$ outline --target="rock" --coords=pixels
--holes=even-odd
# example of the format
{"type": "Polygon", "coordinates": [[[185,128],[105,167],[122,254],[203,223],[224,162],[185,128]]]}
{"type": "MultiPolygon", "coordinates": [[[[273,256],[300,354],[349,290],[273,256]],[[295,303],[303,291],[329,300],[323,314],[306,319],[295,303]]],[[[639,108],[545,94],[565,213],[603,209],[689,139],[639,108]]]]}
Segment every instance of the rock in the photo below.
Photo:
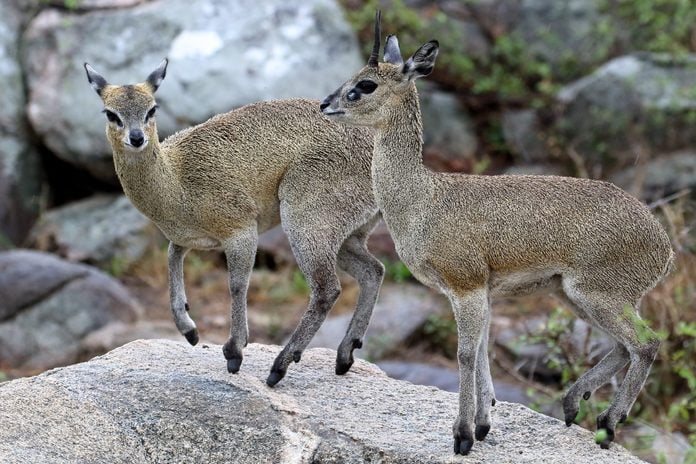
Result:
{"type": "Polygon", "coordinates": [[[113,179],[114,173],[101,115],[101,103],[87,82],[82,65],[87,60],[113,83],[125,84],[144,80],[166,55],[170,61],[167,78],[158,92],[158,129],[162,137],[247,103],[277,98],[300,97],[322,99],[346,78],[346,74],[364,65],[355,37],[334,0],[318,0],[289,4],[281,0],[266,1],[261,5],[253,0],[234,1],[208,0],[193,2],[186,0],[159,0],[128,8],[106,9],[83,13],[46,9],[32,20],[24,36],[25,68],[30,98],[29,116],[35,131],[56,155],[89,171],[102,179],[113,179]]]}
{"type": "Polygon", "coordinates": [[[0,95],[2,99],[0,106],[0,249],[23,242],[28,231],[39,212],[42,175],[41,163],[38,153],[28,142],[24,111],[25,101],[23,80],[19,57],[19,37],[24,17],[19,8],[12,2],[0,2],[0,73],[0,95]]]}
{"type": "MultiPolygon", "coordinates": [[[[277,226],[272,229],[263,233],[259,237],[257,248],[257,262],[270,269],[295,265],[296,261],[289,242],[281,226],[277,226]]],[[[394,262],[400,260],[396,252],[394,243],[384,222],[380,221],[375,227],[368,239],[368,248],[372,254],[381,259],[386,259],[387,261],[394,262]]]]}
{"type": "Polygon", "coordinates": [[[638,53],[613,59],[590,75],[564,87],[558,92],[559,114],[555,129],[566,146],[574,148],[594,177],[606,177],[621,168],[634,164],[639,160],[646,161],[650,154],[676,150],[696,145],[696,134],[693,130],[693,115],[696,110],[696,95],[693,91],[693,84],[696,80],[696,53],[679,59],[659,54],[638,53]]]}
{"type": "Polygon", "coordinates": [[[165,339],[177,341],[181,340],[181,335],[171,320],[139,320],[132,323],[127,323],[120,321],[110,323],[90,333],[81,341],[80,348],[80,359],[89,359],[95,356],[103,354],[116,348],[136,340],[143,339],[165,339]]]}
{"type": "Polygon", "coordinates": [[[506,144],[513,154],[526,163],[543,163],[549,161],[551,156],[542,135],[542,130],[536,112],[530,109],[522,110],[507,110],[502,113],[502,129],[506,144]]]}
{"type": "MultiPolygon", "coordinates": [[[[385,372],[389,377],[410,382],[417,385],[433,386],[446,391],[459,392],[459,370],[449,368],[432,366],[422,363],[390,360],[377,362],[377,366],[385,372]]],[[[526,389],[522,386],[493,378],[495,392],[497,401],[504,401],[529,405],[533,402],[526,393],[526,389]]]]}
{"type": "Polygon", "coordinates": [[[98,195],[87,199],[78,201],[45,213],[33,229],[31,235],[31,242],[37,249],[55,253],[71,261],[79,261],[89,263],[110,271],[123,271],[139,260],[158,243],[162,243],[164,239],[154,225],[132,205],[124,195],[98,195]]]}
{"type": "Polygon", "coordinates": [[[654,201],[684,189],[696,189],[696,151],[686,150],[663,155],[660,155],[649,161],[643,166],[632,166],[614,175],[610,180],[619,186],[634,194],[644,201],[654,201]]]}
{"type": "MultiPolygon", "coordinates": [[[[446,1],[434,2],[430,0],[407,0],[403,2],[409,7],[414,9],[420,23],[420,29],[424,31],[437,30],[439,37],[448,38],[448,45],[453,53],[459,56],[472,57],[483,60],[489,56],[491,49],[491,45],[484,31],[463,2],[455,1],[446,1]]],[[[392,1],[382,5],[387,12],[392,6],[392,1]]],[[[394,2],[394,9],[402,7],[398,2],[394,2]]]]}
{"type": "Polygon", "coordinates": [[[667,464],[686,464],[692,462],[696,453],[696,449],[690,445],[688,440],[682,433],[676,432],[669,432],[658,429],[648,424],[642,423],[635,423],[625,427],[622,433],[622,443],[635,454],[639,457],[649,462],[657,462],[667,464]]]}
{"type": "Polygon", "coordinates": [[[521,164],[511,166],[505,169],[503,173],[511,175],[546,175],[567,176],[568,172],[562,166],[555,164],[521,164]]]}
{"type": "MultiPolygon", "coordinates": [[[[68,9],[74,11],[81,11],[106,8],[108,9],[129,7],[144,3],[153,0],[72,0],[74,6],[69,6],[68,9]]],[[[55,7],[65,7],[71,0],[65,1],[67,0],[40,0],[43,4],[48,4],[55,7]]]]}
{"type": "Polygon", "coordinates": [[[395,262],[399,260],[399,257],[395,249],[395,246],[388,229],[386,225],[382,220],[377,225],[368,239],[368,248],[372,254],[381,259],[385,259],[390,262],[395,262]]]}
{"type": "MultiPolygon", "coordinates": [[[[524,337],[538,337],[546,332],[548,317],[538,317],[512,322],[503,317],[495,316],[492,323],[497,328],[492,332],[496,334],[495,343],[503,348],[515,358],[515,368],[525,376],[536,376],[551,380],[555,380],[561,378],[561,366],[556,365],[555,359],[560,355],[545,341],[527,341],[524,337]]],[[[613,348],[614,342],[603,333],[579,319],[573,319],[568,330],[559,337],[559,341],[571,355],[580,360],[589,364],[595,364],[613,348]]]]}
{"type": "Polygon", "coordinates": [[[456,171],[471,170],[475,161],[474,156],[478,147],[478,141],[474,131],[472,122],[462,105],[454,94],[440,91],[425,81],[425,85],[419,85],[419,92],[424,131],[423,135],[424,143],[424,163],[434,169],[442,171],[456,171]]]}
{"type": "Polygon", "coordinates": [[[294,265],[296,261],[289,242],[281,226],[279,225],[260,235],[258,240],[256,260],[270,269],[294,265]]]}
{"type": "Polygon", "coordinates": [[[524,60],[549,63],[549,71],[560,79],[575,75],[580,70],[590,68],[604,61],[617,39],[616,34],[612,31],[601,31],[597,28],[602,24],[614,24],[616,20],[600,9],[600,2],[583,0],[570,0],[561,2],[554,0],[521,0],[512,2],[507,0],[465,0],[466,5],[472,12],[478,23],[489,37],[497,38],[506,36],[523,46],[524,60]]]}
{"type": "Polygon", "coordinates": [[[36,369],[68,364],[77,360],[81,341],[88,333],[114,321],[133,321],[142,311],[122,285],[108,276],[90,267],[66,262],[49,254],[26,250],[0,252],[0,365],[20,369],[36,369]]]}
{"type": "MultiPolygon", "coordinates": [[[[393,284],[386,284],[382,286],[364,341],[362,350],[356,350],[355,355],[364,358],[374,360],[380,359],[400,345],[427,321],[428,317],[450,311],[450,305],[444,297],[419,284],[402,283],[397,285],[393,284]]],[[[310,343],[309,347],[317,347],[336,348],[343,338],[352,317],[352,313],[330,317],[326,319],[310,343]]]]}
{"type": "Polygon", "coordinates": [[[521,405],[499,402],[492,410],[492,428],[486,440],[475,444],[468,460],[452,455],[451,428],[457,409],[457,394],[390,379],[372,364],[358,360],[346,376],[333,375],[335,351],[320,349],[308,350],[276,388],[268,388],[264,381],[279,347],[250,344],[245,351],[245,360],[239,375],[227,374],[219,345],[190,346],[179,341],[136,341],[93,360],[33,377],[6,382],[0,386],[0,456],[6,464],[33,462],[66,463],[70,462],[151,463],[159,462],[256,463],[443,463],[483,461],[501,463],[641,463],[617,444],[604,451],[594,444],[592,433],[574,425],[568,429],[559,421],[536,413],[521,405]]]}

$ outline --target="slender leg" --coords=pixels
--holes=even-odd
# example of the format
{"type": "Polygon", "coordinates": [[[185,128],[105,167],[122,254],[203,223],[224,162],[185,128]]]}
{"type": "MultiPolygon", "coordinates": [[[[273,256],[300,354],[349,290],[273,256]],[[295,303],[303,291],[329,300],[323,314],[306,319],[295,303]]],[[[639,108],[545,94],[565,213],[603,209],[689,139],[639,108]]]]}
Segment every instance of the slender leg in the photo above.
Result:
{"type": "MultiPolygon", "coordinates": [[[[476,440],[483,440],[490,430],[490,407],[495,404],[495,396],[493,384],[490,371],[488,355],[488,345],[491,315],[490,309],[486,315],[485,325],[482,336],[477,355],[476,374],[476,389],[477,405],[475,421],[475,436],[476,440]]],[[[490,308],[490,301],[487,306],[490,308]]]]}
{"type": "MultiPolygon", "coordinates": [[[[610,406],[597,417],[597,429],[605,429],[608,437],[599,445],[607,449],[614,438],[616,425],[625,420],[647,377],[659,347],[659,340],[639,316],[636,310],[637,302],[628,302],[623,298],[606,292],[588,291],[580,283],[564,279],[564,290],[567,296],[585,312],[603,330],[611,336],[627,350],[630,356],[630,364],[625,377],[610,406]]],[[[609,372],[603,372],[601,376],[606,376],[609,372]]]]}
{"type": "Polygon", "coordinates": [[[232,301],[231,306],[230,337],[223,347],[223,353],[227,361],[228,372],[235,373],[239,371],[243,357],[242,351],[248,341],[248,330],[246,300],[249,281],[253,267],[257,244],[257,226],[255,224],[242,230],[232,238],[226,240],[223,245],[226,257],[229,276],[229,284],[232,301]]]}
{"type": "Polygon", "coordinates": [[[361,348],[363,341],[382,282],[384,273],[384,265],[368,251],[365,245],[365,238],[353,235],[344,242],[338,255],[338,265],[358,281],[360,288],[360,293],[355,311],[345,336],[337,349],[336,374],[343,375],[349,370],[354,361],[353,350],[361,348]]]}
{"type": "Polygon", "coordinates": [[[340,294],[340,284],[335,271],[335,257],[325,255],[318,259],[311,259],[318,257],[313,257],[303,262],[298,263],[309,283],[311,294],[308,308],[291,336],[289,341],[275,360],[267,381],[268,386],[273,386],[281,380],[285,375],[290,362],[299,362],[303,351],[316,333],[340,294]]]}
{"type": "MultiPolygon", "coordinates": [[[[562,401],[566,426],[572,425],[579,411],[579,403],[581,398],[587,400],[597,388],[610,382],[613,376],[628,363],[630,358],[629,354],[622,344],[617,342],[612,350],[594,366],[580,377],[568,390],[565,394],[562,401]]],[[[575,303],[563,292],[556,292],[556,297],[582,320],[594,327],[599,325],[584,310],[575,303]]]]}
{"type": "Polygon", "coordinates": [[[454,295],[450,297],[454,312],[458,330],[458,354],[460,381],[459,396],[459,413],[453,427],[455,454],[467,455],[474,443],[474,421],[477,409],[476,398],[477,391],[476,380],[477,358],[484,335],[489,309],[487,292],[484,288],[469,291],[460,295],[454,295]]]}
{"type": "Polygon", "coordinates": [[[184,258],[189,249],[180,246],[170,242],[168,249],[169,283],[170,299],[170,306],[177,329],[182,333],[191,345],[196,345],[200,339],[194,322],[191,318],[188,313],[189,308],[185,292],[183,269],[184,258]]]}
{"type": "Polygon", "coordinates": [[[565,394],[562,401],[566,425],[571,426],[579,410],[579,402],[581,397],[587,400],[596,389],[609,382],[612,377],[629,362],[630,357],[628,352],[621,343],[616,343],[613,349],[594,366],[580,377],[568,390],[565,394]]]}

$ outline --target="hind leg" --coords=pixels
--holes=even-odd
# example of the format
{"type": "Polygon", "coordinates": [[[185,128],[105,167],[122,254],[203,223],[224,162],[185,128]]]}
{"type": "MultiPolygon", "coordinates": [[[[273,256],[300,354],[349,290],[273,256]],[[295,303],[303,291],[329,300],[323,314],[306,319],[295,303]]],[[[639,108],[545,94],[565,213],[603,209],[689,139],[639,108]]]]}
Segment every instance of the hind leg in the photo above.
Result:
{"type": "Polygon", "coordinates": [[[352,231],[345,226],[322,221],[322,215],[306,214],[307,205],[292,205],[281,201],[281,212],[282,224],[290,243],[298,264],[308,283],[310,290],[310,299],[308,307],[286,345],[276,358],[266,382],[272,387],[284,377],[291,362],[299,362],[302,353],[321,325],[340,294],[340,283],[336,271],[337,255],[341,245],[352,231]]]}
{"type": "MultiPolygon", "coordinates": [[[[594,366],[582,375],[571,386],[564,395],[562,402],[566,425],[570,426],[575,419],[579,410],[579,403],[581,398],[588,400],[592,393],[598,388],[609,382],[616,373],[620,370],[629,362],[630,358],[629,353],[621,343],[615,342],[613,349],[606,355],[594,366]]],[[[595,322],[579,307],[562,292],[559,292],[555,295],[581,319],[595,328],[598,324],[595,322]]]]}
{"type": "Polygon", "coordinates": [[[168,249],[168,274],[170,297],[170,306],[177,329],[182,333],[191,345],[197,345],[199,338],[198,332],[195,324],[188,313],[189,309],[185,292],[184,276],[183,271],[184,258],[189,249],[170,242],[168,249]]]}
{"type": "MultiPolygon", "coordinates": [[[[617,423],[624,421],[644,384],[659,347],[659,339],[639,316],[636,310],[637,301],[630,302],[627,298],[606,291],[601,292],[585,287],[577,281],[566,279],[564,285],[565,294],[593,320],[598,327],[614,338],[629,353],[630,365],[621,385],[609,407],[597,417],[597,429],[606,429],[607,437],[600,445],[606,449],[614,438],[617,423]]],[[[610,373],[608,368],[619,364],[619,359],[623,360],[623,353],[615,348],[616,353],[604,365],[603,371],[590,378],[605,378],[610,373]]]]}
{"type": "Polygon", "coordinates": [[[366,248],[366,239],[380,216],[376,217],[352,234],[343,244],[338,254],[338,265],[359,282],[360,292],[355,311],[345,336],[337,349],[336,374],[343,375],[349,370],[354,361],[353,350],[361,348],[363,341],[382,282],[384,274],[384,267],[381,262],[372,255],[366,248]]]}

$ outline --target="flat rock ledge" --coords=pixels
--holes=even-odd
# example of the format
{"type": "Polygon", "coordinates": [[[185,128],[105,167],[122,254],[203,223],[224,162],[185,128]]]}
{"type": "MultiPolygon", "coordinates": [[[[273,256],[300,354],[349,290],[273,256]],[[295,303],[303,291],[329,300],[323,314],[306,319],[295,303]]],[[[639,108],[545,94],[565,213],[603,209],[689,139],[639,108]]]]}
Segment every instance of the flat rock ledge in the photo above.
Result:
{"type": "Polygon", "coordinates": [[[560,421],[534,412],[522,405],[500,402],[492,410],[492,430],[484,442],[477,442],[467,458],[452,454],[451,427],[458,403],[456,394],[391,379],[374,365],[359,359],[346,376],[334,375],[335,352],[327,349],[308,349],[299,365],[292,365],[285,379],[272,390],[264,381],[279,347],[254,344],[248,345],[240,374],[227,374],[220,345],[204,345],[193,347],[177,342],[161,340],[138,340],[84,363],[57,369],[33,377],[14,380],[0,385],[0,463],[50,462],[55,463],[152,463],[195,462],[218,463],[476,463],[642,463],[618,445],[604,451],[593,443],[593,433],[576,426],[566,428],[560,421]]]}

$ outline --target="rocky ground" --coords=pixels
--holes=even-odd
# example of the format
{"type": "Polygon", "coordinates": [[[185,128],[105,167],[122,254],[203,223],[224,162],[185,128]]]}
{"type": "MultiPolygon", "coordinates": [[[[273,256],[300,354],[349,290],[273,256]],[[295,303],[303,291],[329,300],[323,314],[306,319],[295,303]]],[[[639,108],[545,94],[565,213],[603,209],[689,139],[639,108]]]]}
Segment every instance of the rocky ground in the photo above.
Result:
{"type": "Polygon", "coordinates": [[[263,381],[280,347],[249,344],[241,372],[235,376],[226,372],[219,345],[188,346],[185,342],[137,341],[83,364],[53,370],[33,378],[16,380],[0,386],[0,448],[3,462],[139,462],[280,463],[458,463],[642,463],[618,444],[605,451],[595,444],[590,432],[534,412],[521,405],[499,401],[492,410],[492,430],[483,442],[477,442],[468,457],[455,457],[451,448],[451,424],[457,409],[457,395],[388,378],[376,366],[358,360],[346,376],[334,375],[335,352],[323,349],[308,350],[280,384],[271,390],[263,381]]]}

